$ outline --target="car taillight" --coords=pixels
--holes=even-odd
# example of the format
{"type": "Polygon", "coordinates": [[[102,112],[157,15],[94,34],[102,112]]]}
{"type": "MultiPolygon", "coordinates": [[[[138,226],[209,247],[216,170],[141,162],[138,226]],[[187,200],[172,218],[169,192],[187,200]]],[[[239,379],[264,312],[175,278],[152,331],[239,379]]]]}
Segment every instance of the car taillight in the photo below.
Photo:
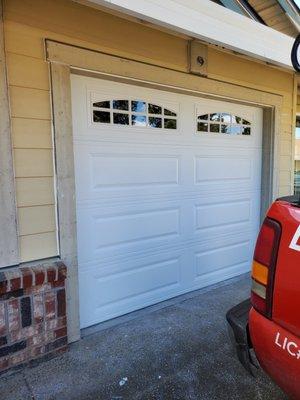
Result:
{"type": "Polygon", "coordinates": [[[272,314],[272,302],[275,271],[281,234],[281,227],[279,223],[270,218],[266,218],[262,226],[257,240],[252,268],[252,282],[251,301],[253,306],[257,311],[270,318],[272,314]]]}

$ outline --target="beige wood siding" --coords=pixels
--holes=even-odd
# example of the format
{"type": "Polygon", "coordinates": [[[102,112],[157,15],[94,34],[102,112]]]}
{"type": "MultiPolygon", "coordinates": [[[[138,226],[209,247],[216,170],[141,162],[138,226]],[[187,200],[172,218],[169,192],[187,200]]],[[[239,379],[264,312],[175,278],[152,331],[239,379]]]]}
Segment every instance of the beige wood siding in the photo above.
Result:
{"type": "MultiPolygon", "coordinates": [[[[53,256],[57,254],[53,152],[49,71],[44,52],[44,39],[47,38],[132,59],[183,72],[188,72],[187,52],[188,42],[186,38],[175,36],[139,22],[130,21],[66,0],[6,0],[4,13],[5,19],[5,37],[12,122],[12,139],[13,143],[16,180],[21,259],[25,261],[53,256]]],[[[279,195],[290,194],[292,186],[293,133],[294,93],[294,77],[292,73],[282,71],[263,64],[250,61],[210,47],[208,53],[208,77],[220,81],[236,83],[242,87],[258,89],[281,95],[284,103],[281,125],[279,195]]]]}

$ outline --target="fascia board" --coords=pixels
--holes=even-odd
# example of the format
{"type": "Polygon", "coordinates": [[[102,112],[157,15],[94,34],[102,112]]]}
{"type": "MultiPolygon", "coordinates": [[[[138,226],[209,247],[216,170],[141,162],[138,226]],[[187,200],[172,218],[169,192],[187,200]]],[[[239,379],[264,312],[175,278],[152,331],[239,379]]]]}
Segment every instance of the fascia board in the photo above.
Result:
{"type": "Polygon", "coordinates": [[[89,0],[89,3],[110,8],[149,22],[189,36],[193,38],[205,41],[275,65],[290,69],[292,69],[291,59],[290,54],[294,39],[286,35],[219,5],[209,0],[89,0]]]}

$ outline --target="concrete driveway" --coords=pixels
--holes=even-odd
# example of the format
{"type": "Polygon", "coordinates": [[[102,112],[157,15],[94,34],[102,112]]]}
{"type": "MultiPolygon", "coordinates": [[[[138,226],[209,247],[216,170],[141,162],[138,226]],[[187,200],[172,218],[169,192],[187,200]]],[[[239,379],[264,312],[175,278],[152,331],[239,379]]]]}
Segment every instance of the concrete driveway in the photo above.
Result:
{"type": "Polygon", "coordinates": [[[247,297],[249,290],[249,276],[244,276],[224,284],[190,294],[137,313],[116,326],[106,325],[104,330],[90,335],[72,346],[69,352],[58,357],[9,376],[1,376],[0,381],[0,399],[7,400],[84,400],[165,400],[236,399],[243,400],[286,399],[285,395],[263,374],[254,379],[247,375],[238,362],[228,340],[225,313],[229,308],[247,297]]]}

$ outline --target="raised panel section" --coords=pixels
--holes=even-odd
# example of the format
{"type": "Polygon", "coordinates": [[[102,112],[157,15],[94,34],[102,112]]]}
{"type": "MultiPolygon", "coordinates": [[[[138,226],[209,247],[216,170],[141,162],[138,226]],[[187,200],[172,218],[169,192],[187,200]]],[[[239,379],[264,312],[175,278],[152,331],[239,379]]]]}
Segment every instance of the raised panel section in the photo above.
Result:
{"type": "Polygon", "coordinates": [[[249,201],[240,201],[242,202],[222,203],[214,204],[210,205],[196,206],[196,230],[206,229],[207,228],[220,227],[225,225],[229,225],[246,222],[250,221],[250,214],[251,210],[249,201]]]}
{"type": "Polygon", "coordinates": [[[248,262],[250,257],[250,244],[249,240],[244,242],[229,246],[220,248],[205,252],[200,253],[196,253],[195,257],[196,259],[196,276],[200,276],[214,272],[222,269],[231,267],[248,262]]]}
{"type": "Polygon", "coordinates": [[[247,158],[237,158],[232,155],[231,157],[225,157],[219,156],[213,157],[195,157],[195,182],[200,183],[210,181],[222,181],[226,180],[230,181],[237,180],[249,180],[251,177],[251,160],[247,158]]]}
{"type": "Polygon", "coordinates": [[[130,214],[122,214],[105,217],[95,217],[94,222],[94,229],[96,233],[96,248],[100,249],[107,246],[113,246],[125,244],[135,243],[151,239],[155,239],[163,237],[168,237],[179,234],[179,209],[167,209],[165,210],[149,211],[130,214]]]}
{"type": "Polygon", "coordinates": [[[99,278],[96,273],[92,279],[85,274],[80,273],[80,282],[82,286],[89,285],[90,291],[98,292],[98,296],[91,305],[89,296],[85,302],[80,303],[82,319],[81,323],[83,327],[88,326],[111,317],[115,317],[121,313],[126,313],[138,308],[157,302],[163,298],[168,298],[169,295],[177,290],[180,284],[180,271],[181,265],[180,258],[174,258],[157,262],[135,265],[133,269],[124,273],[113,274],[105,278],[99,278]]]}
{"type": "Polygon", "coordinates": [[[101,154],[93,154],[91,157],[92,180],[94,189],[102,187],[121,187],[144,186],[155,184],[178,184],[178,175],[179,161],[177,158],[168,156],[153,156],[136,154],[132,155],[116,154],[107,155],[101,154]]]}
{"type": "Polygon", "coordinates": [[[129,298],[144,294],[159,289],[161,289],[167,286],[178,284],[179,278],[179,272],[180,266],[179,259],[176,259],[144,266],[140,266],[135,269],[124,274],[120,273],[120,274],[113,275],[108,278],[100,279],[95,278],[101,287],[101,292],[102,294],[100,300],[101,305],[109,304],[118,300],[123,301],[129,298]],[[119,285],[118,292],[111,290],[121,280],[123,285],[119,285]],[[140,285],[141,280],[145,284],[140,285]]]}

